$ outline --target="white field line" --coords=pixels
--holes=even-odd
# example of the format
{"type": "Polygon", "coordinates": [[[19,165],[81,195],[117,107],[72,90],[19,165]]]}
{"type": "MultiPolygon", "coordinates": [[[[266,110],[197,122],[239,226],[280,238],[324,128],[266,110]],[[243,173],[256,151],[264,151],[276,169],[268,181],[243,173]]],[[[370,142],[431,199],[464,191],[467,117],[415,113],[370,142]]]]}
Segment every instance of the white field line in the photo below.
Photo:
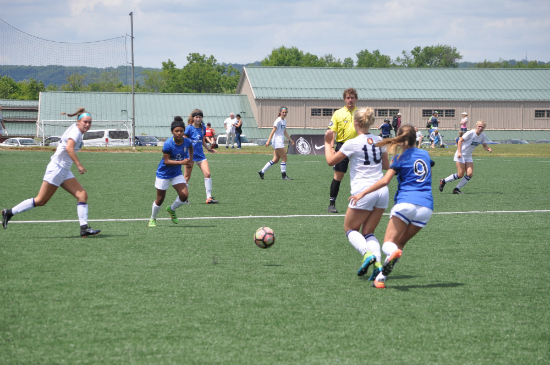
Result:
{"type": "MultiPolygon", "coordinates": [[[[268,215],[246,216],[222,217],[178,217],[179,220],[211,220],[234,219],[238,219],[281,218],[281,219],[290,218],[314,217],[319,218],[344,217],[344,214],[335,214],[329,215],[326,214],[322,215],[268,215]]],[[[523,210],[519,211],[479,211],[457,212],[436,212],[432,214],[434,215],[472,214],[492,214],[537,213],[550,213],[550,210],[523,210]]],[[[69,223],[80,222],[77,220],[49,220],[47,221],[43,220],[41,221],[10,221],[10,224],[46,223],[69,223]]],[[[90,219],[89,222],[116,222],[139,221],[147,221],[151,218],[135,218],[129,219],[90,219]]],[[[157,220],[169,220],[172,218],[157,218],[157,220]]],[[[387,216],[390,213],[383,213],[387,216]]]]}

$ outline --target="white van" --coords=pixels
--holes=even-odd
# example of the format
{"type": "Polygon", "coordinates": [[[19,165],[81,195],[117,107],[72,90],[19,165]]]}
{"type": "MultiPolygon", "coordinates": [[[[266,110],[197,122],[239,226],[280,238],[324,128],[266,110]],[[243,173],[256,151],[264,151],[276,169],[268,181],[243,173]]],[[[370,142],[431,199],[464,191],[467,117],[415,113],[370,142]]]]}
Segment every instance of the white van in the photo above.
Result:
{"type": "Polygon", "coordinates": [[[127,146],[131,146],[131,142],[130,133],[128,130],[120,129],[106,129],[104,130],[90,130],[84,133],[83,138],[83,146],[97,146],[106,147],[127,146]]]}

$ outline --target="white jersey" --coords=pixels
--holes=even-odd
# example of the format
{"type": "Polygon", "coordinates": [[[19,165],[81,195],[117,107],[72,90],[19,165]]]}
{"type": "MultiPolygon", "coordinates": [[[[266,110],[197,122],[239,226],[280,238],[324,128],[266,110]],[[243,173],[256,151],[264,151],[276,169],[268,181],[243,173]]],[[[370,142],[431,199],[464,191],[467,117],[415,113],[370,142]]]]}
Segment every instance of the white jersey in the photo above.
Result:
{"type": "Polygon", "coordinates": [[[370,133],[361,135],[345,142],[339,150],[341,152],[349,158],[351,165],[350,171],[351,191],[352,195],[359,193],[369,187],[383,177],[382,166],[382,154],[387,149],[378,147],[374,145],[383,139],[370,133]]]}
{"type": "MultiPolygon", "coordinates": [[[[481,144],[485,144],[487,139],[486,135],[482,132],[479,136],[476,133],[474,128],[464,134],[462,137],[464,141],[462,142],[461,149],[462,157],[470,157],[473,151],[477,146],[481,144]]],[[[458,149],[454,156],[457,157],[458,154],[458,149]]]]}
{"type": "Polygon", "coordinates": [[[275,121],[273,126],[277,128],[276,129],[273,136],[273,145],[275,145],[275,142],[282,143],[284,144],[284,140],[286,127],[286,119],[281,119],[279,116],[275,121]]]}
{"type": "Polygon", "coordinates": [[[60,141],[55,153],[51,158],[51,162],[54,162],[62,168],[66,169],[70,169],[73,163],[72,159],[71,159],[66,151],[66,148],[68,140],[71,139],[75,142],[74,149],[75,153],[81,149],[83,141],[83,135],[77,126],[77,123],[72,124],[63,134],[60,141]]]}

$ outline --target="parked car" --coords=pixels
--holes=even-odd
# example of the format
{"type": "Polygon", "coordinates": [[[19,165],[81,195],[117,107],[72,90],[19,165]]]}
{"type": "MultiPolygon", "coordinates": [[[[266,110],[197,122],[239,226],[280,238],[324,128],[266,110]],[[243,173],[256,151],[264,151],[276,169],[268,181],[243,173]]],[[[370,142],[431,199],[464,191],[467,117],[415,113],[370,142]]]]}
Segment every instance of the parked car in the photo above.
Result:
{"type": "Polygon", "coordinates": [[[267,139],[259,139],[255,141],[255,144],[259,146],[265,146],[265,144],[267,141],[267,139]]]}
{"type": "Polygon", "coordinates": [[[90,130],[84,133],[83,138],[83,145],[87,147],[90,146],[101,146],[105,147],[122,146],[131,146],[130,132],[128,130],[118,129],[108,129],[104,130],[90,130]]]}
{"type": "Polygon", "coordinates": [[[44,146],[48,146],[57,147],[59,144],[59,140],[60,142],[61,138],[60,136],[52,136],[47,138],[46,138],[43,143],[44,146]]]}
{"type": "Polygon", "coordinates": [[[7,147],[30,147],[39,146],[39,145],[34,139],[30,138],[9,138],[2,143],[0,143],[0,146],[7,147]]]}
{"type": "Polygon", "coordinates": [[[509,140],[504,140],[499,143],[501,144],[528,144],[528,142],[524,140],[518,139],[507,139],[509,140]]]}
{"type": "Polygon", "coordinates": [[[140,135],[135,137],[135,145],[138,146],[155,146],[159,145],[160,140],[154,136],[146,135],[140,135]]]}
{"type": "Polygon", "coordinates": [[[538,140],[534,143],[550,143],[550,140],[538,140]]]}
{"type": "MultiPolygon", "coordinates": [[[[226,145],[226,134],[221,134],[223,135],[218,135],[216,142],[220,148],[226,145]]],[[[241,146],[256,146],[256,144],[249,141],[245,135],[241,135],[241,146]]],[[[236,141],[235,144],[236,146],[236,141]]]]}

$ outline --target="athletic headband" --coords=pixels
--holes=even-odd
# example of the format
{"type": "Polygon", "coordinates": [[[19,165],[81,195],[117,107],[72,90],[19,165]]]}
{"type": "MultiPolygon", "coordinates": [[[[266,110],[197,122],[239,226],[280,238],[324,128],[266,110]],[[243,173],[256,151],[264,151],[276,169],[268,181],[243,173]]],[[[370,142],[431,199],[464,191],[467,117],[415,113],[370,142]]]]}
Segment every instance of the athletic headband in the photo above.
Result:
{"type": "Polygon", "coordinates": [[[171,130],[172,132],[175,128],[180,127],[184,128],[185,130],[185,125],[183,121],[173,121],[171,125],[171,130]]]}
{"type": "Polygon", "coordinates": [[[282,107],[280,110],[280,111],[284,110],[288,110],[287,109],[286,107],[282,107]]]}
{"type": "Polygon", "coordinates": [[[203,117],[203,113],[201,112],[194,112],[193,114],[192,112],[192,117],[199,116],[203,117]]]}
{"type": "Polygon", "coordinates": [[[91,114],[87,112],[86,112],[84,113],[83,113],[79,115],[77,120],[79,120],[83,117],[89,116],[90,118],[91,116],[91,114]]]}

